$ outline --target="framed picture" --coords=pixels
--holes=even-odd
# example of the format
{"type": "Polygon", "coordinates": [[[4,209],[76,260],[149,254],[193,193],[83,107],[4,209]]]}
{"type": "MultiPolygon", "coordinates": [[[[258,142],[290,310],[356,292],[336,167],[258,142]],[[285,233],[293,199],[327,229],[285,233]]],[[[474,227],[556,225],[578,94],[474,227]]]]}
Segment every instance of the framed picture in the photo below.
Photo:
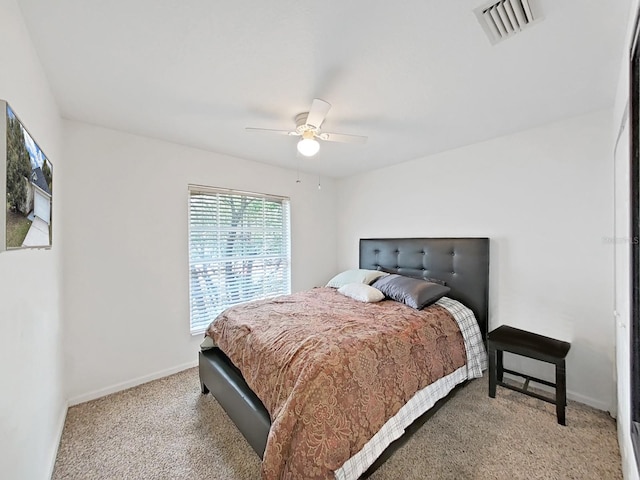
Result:
{"type": "Polygon", "coordinates": [[[630,432],[637,466],[640,471],[640,241],[640,96],[640,19],[636,16],[629,66],[629,75],[630,79],[629,90],[630,148],[630,229],[631,233],[630,250],[631,263],[630,267],[631,277],[631,304],[630,321],[631,325],[630,354],[630,411],[631,419],[630,432]]]}
{"type": "Polygon", "coordinates": [[[0,251],[25,248],[46,248],[52,245],[53,172],[52,164],[7,102],[0,99],[0,192],[4,193],[5,205],[0,214],[0,251]]]}

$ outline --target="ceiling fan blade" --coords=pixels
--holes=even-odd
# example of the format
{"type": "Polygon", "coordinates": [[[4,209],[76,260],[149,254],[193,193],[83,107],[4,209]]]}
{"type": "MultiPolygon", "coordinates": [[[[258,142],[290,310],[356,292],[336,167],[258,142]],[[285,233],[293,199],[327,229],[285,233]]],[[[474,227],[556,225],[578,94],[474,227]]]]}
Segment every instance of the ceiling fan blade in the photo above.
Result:
{"type": "Polygon", "coordinates": [[[312,105],[307,117],[306,124],[310,125],[318,129],[320,128],[331,106],[328,102],[317,98],[313,100],[312,105]]]}
{"type": "Polygon", "coordinates": [[[363,144],[366,143],[368,137],[364,136],[333,133],[324,132],[318,135],[318,137],[323,140],[332,142],[353,143],[363,144]]]}
{"type": "Polygon", "coordinates": [[[286,135],[295,136],[299,135],[298,133],[294,131],[284,130],[272,129],[260,128],[246,127],[247,132],[248,131],[252,131],[259,132],[272,133],[286,135]]]}

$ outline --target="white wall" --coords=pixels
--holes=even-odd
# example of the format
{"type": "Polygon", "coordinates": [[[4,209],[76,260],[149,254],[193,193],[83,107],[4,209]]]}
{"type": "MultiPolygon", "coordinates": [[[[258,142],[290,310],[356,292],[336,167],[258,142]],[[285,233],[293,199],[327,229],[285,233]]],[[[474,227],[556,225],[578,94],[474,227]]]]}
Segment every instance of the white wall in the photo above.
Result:
{"type": "MultiPolygon", "coordinates": [[[[355,251],[360,237],[463,236],[491,237],[490,328],[507,324],[573,342],[567,361],[568,393],[571,397],[605,410],[614,408],[613,365],[613,247],[602,239],[612,236],[611,110],[594,113],[345,179],[338,184],[340,212],[338,230],[339,269],[357,266],[358,259],[355,251]]],[[[505,355],[506,364],[553,381],[553,366],[505,355]]]]}
{"type": "Polygon", "coordinates": [[[294,291],[324,284],[336,271],[335,194],[334,182],[323,178],[321,191],[317,189],[318,178],[302,175],[302,183],[296,183],[297,172],[79,123],[64,121],[65,159],[70,179],[64,193],[67,201],[64,298],[66,302],[65,318],[66,362],[70,403],[77,403],[194,365],[202,336],[192,337],[189,332],[188,237],[188,183],[289,196],[291,200],[292,259],[292,287],[294,291]]]}
{"type": "MultiPolygon", "coordinates": [[[[49,478],[55,457],[66,410],[63,391],[60,299],[62,238],[60,224],[62,205],[56,194],[54,198],[53,247],[49,249],[0,252],[0,377],[2,381],[2,392],[0,396],[0,474],[2,478],[27,480],[49,478]]],[[[19,8],[14,0],[0,0],[0,97],[7,100],[35,139],[53,163],[54,193],[61,186],[60,174],[64,161],[60,154],[60,121],[56,105],[24,24],[19,8]]]]}
{"type": "Polygon", "coordinates": [[[614,160],[615,204],[615,236],[618,241],[615,246],[615,309],[617,313],[616,332],[617,411],[618,438],[621,454],[624,477],[629,480],[639,479],[631,441],[630,429],[630,253],[628,240],[630,236],[630,217],[629,160],[630,156],[629,143],[629,128],[626,110],[628,98],[629,69],[628,61],[635,16],[638,6],[638,0],[633,0],[627,30],[627,39],[625,51],[620,53],[621,61],[621,70],[613,117],[612,136],[617,141],[614,160]]]}

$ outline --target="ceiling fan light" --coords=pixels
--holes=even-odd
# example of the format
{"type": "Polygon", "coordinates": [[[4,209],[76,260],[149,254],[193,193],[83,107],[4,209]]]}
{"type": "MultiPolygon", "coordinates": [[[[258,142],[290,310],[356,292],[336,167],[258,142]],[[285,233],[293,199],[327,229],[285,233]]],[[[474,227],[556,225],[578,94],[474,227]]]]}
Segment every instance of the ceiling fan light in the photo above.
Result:
{"type": "Polygon", "coordinates": [[[312,138],[302,138],[297,144],[297,148],[298,152],[304,156],[309,157],[313,156],[318,153],[320,147],[319,142],[312,138]]]}

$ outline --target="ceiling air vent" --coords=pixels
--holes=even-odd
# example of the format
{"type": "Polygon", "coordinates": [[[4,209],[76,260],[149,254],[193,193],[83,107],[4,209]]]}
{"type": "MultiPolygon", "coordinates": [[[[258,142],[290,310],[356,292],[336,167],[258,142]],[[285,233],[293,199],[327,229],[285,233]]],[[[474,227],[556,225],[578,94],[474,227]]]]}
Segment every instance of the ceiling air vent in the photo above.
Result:
{"type": "Polygon", "coordinates": [[[538,20],[534,15],[529,0],[502,0],[474,10],[477,16],[492,44],[495,44],[518,33],[538,20]]]}

